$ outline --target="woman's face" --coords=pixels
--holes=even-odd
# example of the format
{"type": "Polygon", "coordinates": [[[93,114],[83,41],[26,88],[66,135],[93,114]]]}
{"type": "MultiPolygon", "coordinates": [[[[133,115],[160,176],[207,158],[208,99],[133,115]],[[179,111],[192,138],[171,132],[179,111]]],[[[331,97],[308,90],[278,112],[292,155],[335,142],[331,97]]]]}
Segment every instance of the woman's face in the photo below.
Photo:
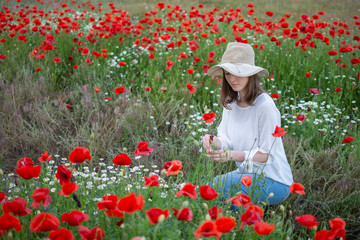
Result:
{"type": "Polygon", "coordinates": [[[240,77],[233,75],[230,73],[224,70],[226,80],[235,92],[240,92],[240,94],[244,93],[246,87],[249,81],[249,77],[240,77]]]}

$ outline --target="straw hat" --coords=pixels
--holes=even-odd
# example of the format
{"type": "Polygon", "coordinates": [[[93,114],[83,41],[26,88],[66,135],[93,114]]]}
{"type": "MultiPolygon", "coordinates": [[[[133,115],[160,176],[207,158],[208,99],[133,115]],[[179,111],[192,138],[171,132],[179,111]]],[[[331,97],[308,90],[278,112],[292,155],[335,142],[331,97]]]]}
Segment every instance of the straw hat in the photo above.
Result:
{"type": "Polygon", "coordinates": [[[246,77],[251,76],[256,74],[260,77],[266,77],[270,75],[267,70],[261,67],[255,66],[254,62],[255,56],[254,51],[251,45],[243,43],[237,42],[230,42],[227,47],[222,57],[220,64],[214,66],[209,69],[207,74],[211,76],[217,76],[223,74],[223,69],[235,76],[242,77],[246,77]]]}

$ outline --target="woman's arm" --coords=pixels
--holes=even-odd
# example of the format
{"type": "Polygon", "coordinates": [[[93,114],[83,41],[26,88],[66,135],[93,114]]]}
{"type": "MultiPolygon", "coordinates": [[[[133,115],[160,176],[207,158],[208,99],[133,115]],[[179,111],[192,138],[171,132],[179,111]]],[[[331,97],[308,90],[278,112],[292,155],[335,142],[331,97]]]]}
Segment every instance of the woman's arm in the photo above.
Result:
{"type": "MultiPolygon", "coordinates": [[[[243,151],[220,149],[222,150],[214,151],[207,151],[207,153],[210,157],[214,157],[214,161],[219,162],[225,162],[230,161],[243,162],[247,156],[245,152],[243,151]]],[[[268,158],[268,154],[257,151],[254,156],[253,155],[252,161],[261,163],[265,163],[266,162],[268,158]]]]}

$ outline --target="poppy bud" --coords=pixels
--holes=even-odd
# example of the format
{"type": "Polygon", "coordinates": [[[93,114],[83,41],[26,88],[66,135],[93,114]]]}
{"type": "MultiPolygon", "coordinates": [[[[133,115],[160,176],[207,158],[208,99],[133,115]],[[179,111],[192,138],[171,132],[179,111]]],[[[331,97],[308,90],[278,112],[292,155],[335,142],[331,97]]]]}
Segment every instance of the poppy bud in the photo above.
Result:
{"type": "Polygon", "coordinates": [[[73,196],[73,198],[77,204],[78,208],[81,208],[81,204],[80,200],[79,200],[77,195],[74,193],[73,196]]]}
{"type": "Polygon", "coordinates": [[[160,173],[162,176],[166,176],[167,170],[166,169],[162,169],[160,173]]]}
{"type": "Polygon", "coordinates": [[[195,146],[199,147],[199,142],[198,141],[194,139],[193,143],[194,143],[195,146]]]}
{"type": "Polygon", "coordinates": [[[284,212],[285,211],[285,207],[282,205],[280,205],[280,211],[284,212]]]}
{"type": "Polygon", "coordinates": [[[208,205],[205,203],[203,203],[203,207],[207,210],[208,209],[208,205]]]}
{"type": "Polygon", "coordinates": [[[74,175],[71,175],[71,179],[70,177],[72,183],[76,182],[75,181],[75,179],[74,175]]]}
{"type": "Polygon", "coordinates": [[[94,137],[94,133],[91,133],[90,139],[92,140],[90,141],[93,141],[95,136],[94,137]]]}
{"type": "Polygon", "coordinates": [[[189,202],[188,201],[184,201],[183,203],[182,201],[182,207],[188,207],[189,206],[189,202]]]}
{"type": "Polygon", "coordinates": [[[125,146],[123,149],[124,154],[125,153],[127,152],[127,148],[125,146]]]}
{"type": "Polygon", "coordinates": [[[270,198],[274,196],[274,193],[272,191],[269,195],[270,198]]]}
{"type": "Polygon", "coordinates": [[[10,230],[7,235],[7,238],[5,239],[9,239],[12,240],[13,238],[13,234],[10,230]]]}
{"type": "Polygon", "coordinates": [[[210,215],[208,214],[206,214],[205,219],[207,221],[211,221],[212,220],[210,215]]]}
{"type": "Polygon", "coordinates": [[[289,215],[292,216],[292,210],[289,210],[289,215]]]}
{"type": "Polygon", "coordinates": [[[158,217],[158,223],[160,223],[164,221],[165,220],[165,216],[166,215],[162,214],[158,217]]]}
{"type": "Polygon", "coordinates": [[[271,211],[271,215],[274,216],[275,216],[275,211],[271,211]]]}
{"type": "Polygon", "coordinates": [[[0,175],[2,176],[4,174],[2,169],[0,169],[0,175]]]}

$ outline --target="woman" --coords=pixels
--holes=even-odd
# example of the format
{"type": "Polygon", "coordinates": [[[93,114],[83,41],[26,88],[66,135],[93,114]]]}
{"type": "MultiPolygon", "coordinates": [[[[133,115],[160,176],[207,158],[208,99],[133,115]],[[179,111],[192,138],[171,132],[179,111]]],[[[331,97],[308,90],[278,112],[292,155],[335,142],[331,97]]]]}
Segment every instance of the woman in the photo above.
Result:
{"type": "Polygon", "coordinates": [[[212,136],[208,134],[203,136],[202,141],[208,155],[218,162],[235,161],[238,168],[234,171],[214,178],[211,184],[217,191],[222,192],[224,198],[229,198],[234,196],[239,192],[252,195],[252,201],[274,205],[286,199],[289,195],[289,188],[293,181],[291,170],[286,157],[281,138],[276,138],[272,134],[277,126],[281,124],[280,113],[271,97],[261,88],[259,78],[268,76],[268,70],[254,65],[255,54],[252,47],[248,44],[233,42],[227,45],[220,64],[214,66],[207,71],[209,76],[223,75],[223,80],[220,98],[221,104],[224,108],[221,122],[218,128],[218,136],[212,136]],[[250,174],[252,181],[251,187],[245,187],[241,182],[242,177],[250,174]]]}

